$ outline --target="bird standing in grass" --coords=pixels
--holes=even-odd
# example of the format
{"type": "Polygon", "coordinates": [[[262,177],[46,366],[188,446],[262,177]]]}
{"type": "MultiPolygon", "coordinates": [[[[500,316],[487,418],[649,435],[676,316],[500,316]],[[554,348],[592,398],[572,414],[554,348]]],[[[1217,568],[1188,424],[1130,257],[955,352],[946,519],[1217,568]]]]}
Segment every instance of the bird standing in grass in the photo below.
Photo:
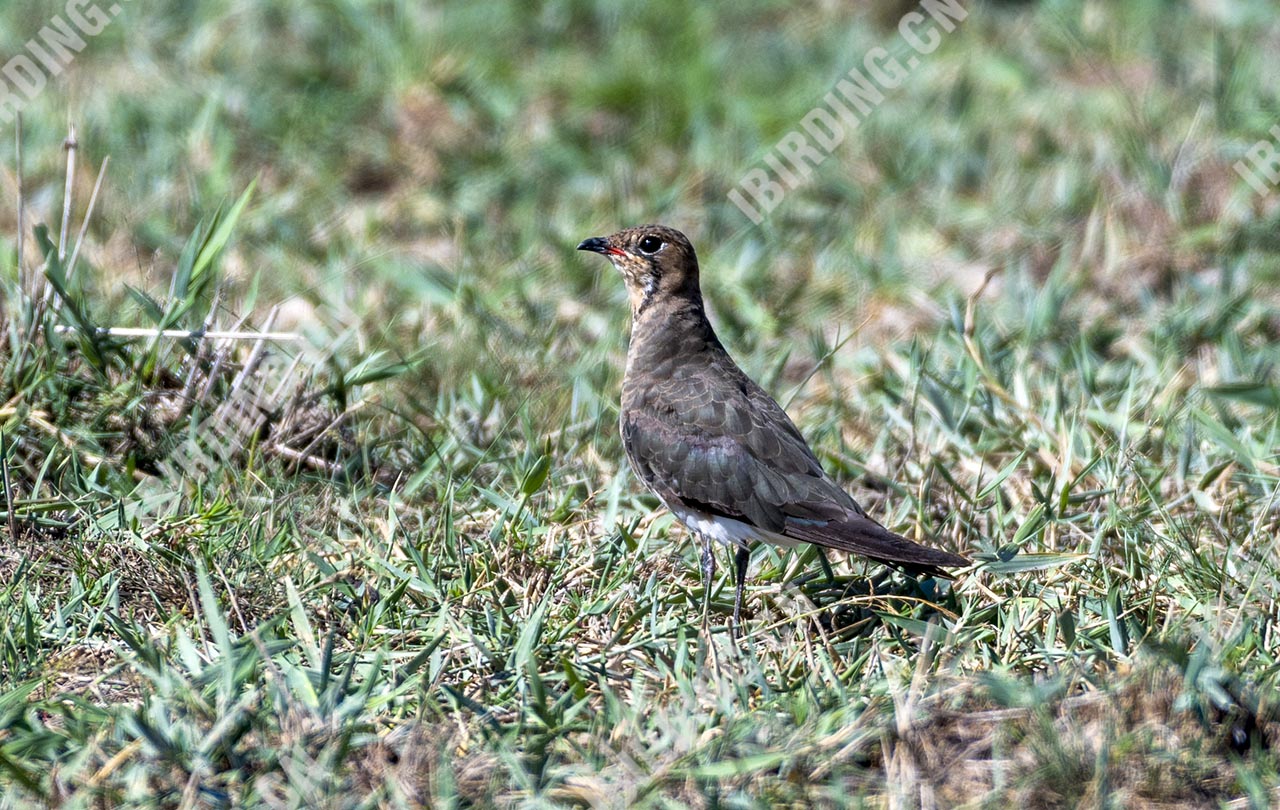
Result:
{"type": "Polygon", "coordinates": [[[733,629],[740,634],[741,603],[752,543],[760,541],[791,547],[803,542],[857,554],[919,574],[946,576],[944,568],[968,565],[964,557],[918,544],[889,531],[867,515],[854,499],[827,476],[799,431],[778,403],[739,368],[717,338],[705,313],[695,252],[684,234],[670,228],[650,224],[584,240],[577,248],[603,254],[623,276],[630,300],[632,327],[622,392],[620,423],[624,446],[636,475],[702,542],[702,571],[709,591],[714,573],[713,540],[735,548],[736,582],[733,629]]]}

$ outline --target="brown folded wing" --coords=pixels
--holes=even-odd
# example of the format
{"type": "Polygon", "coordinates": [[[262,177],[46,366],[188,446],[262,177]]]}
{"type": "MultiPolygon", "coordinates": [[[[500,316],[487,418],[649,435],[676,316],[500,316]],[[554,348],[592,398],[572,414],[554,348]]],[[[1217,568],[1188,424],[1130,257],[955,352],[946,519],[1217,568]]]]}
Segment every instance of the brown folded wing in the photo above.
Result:
{"type": "Polygon", "coordinates": [[[634,396],[634,406],[624,411],[621,425],[624,444],[636,474],[667,503],[738,520],[767,531],[933,575],[944,574],[941,568],[968,565],[966,558],[918,544],[889,531],[866,515],[851,496],[829,479],[788,416],[769,395],[733,366],[694,378],[673,376],[634,396]]]}

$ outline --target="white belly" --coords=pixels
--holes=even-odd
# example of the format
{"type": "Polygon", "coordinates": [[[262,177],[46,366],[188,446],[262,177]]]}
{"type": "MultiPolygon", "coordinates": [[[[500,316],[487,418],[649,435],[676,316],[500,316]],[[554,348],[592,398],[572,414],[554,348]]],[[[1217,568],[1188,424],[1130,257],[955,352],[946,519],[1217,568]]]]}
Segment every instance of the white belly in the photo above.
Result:
{"type": "Polygon", "coordinates": [[[761,541],[786,547],[794,547],[800,542],[786,536],[758,528],[728,517],[711,515],[683,508],[669,508],[684,525],[697,534],[729,546],[746,547],[753,541],[761,541]]]}

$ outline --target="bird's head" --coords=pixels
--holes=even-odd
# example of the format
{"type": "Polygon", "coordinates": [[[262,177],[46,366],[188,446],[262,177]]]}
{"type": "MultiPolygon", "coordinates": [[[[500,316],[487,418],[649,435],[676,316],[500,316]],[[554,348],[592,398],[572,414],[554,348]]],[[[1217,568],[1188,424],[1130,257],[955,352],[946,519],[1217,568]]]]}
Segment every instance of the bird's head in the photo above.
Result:
{"type": "Polygon", "coordinates": [[[694,250],[687,238],[677,230],[659,225],[646,225],[624,229],[606,237],[593,237],[580,242],[578,249],[600,253],[610,260],[623,276],[629,295],[633,317],[638,317],[653,304],[668,298],[690,298],[697,303],[701,301],[698,280],[698,264],[694,250]]]}

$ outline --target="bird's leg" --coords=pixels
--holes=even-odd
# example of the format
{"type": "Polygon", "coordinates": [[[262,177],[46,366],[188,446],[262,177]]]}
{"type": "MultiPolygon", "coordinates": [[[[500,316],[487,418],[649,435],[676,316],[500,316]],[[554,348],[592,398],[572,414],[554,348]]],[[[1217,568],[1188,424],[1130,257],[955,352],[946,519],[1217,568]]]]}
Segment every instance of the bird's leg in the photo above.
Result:
{"type": "Polygon", "coordinates": [[[745,544],[737,548],[735,557],[736,571],[736,587],[733,620],[733,633],[735,640],[740,639],[742,634],[740,612],[747,571],[750,560],[750,550],[745,544]]]}
{"type": "Polygon", "coordinates": [[[704,533],[698,533],[698,539],[702,541],[701,562],[701,571],[703,576],[704,590],[702,609],[702,624],[705,633],[709,626],[709,616],[715,570],[715,562],[713,552],[713,540],[704,533]]]}
{"type": "Polygon", "coordinates": [[[704,582],[709,592],[715,571],[715,563],[713,553],[713,540],[707,535],[699,532],[699,537],[702,541],[701,566],[704,582]]]}

